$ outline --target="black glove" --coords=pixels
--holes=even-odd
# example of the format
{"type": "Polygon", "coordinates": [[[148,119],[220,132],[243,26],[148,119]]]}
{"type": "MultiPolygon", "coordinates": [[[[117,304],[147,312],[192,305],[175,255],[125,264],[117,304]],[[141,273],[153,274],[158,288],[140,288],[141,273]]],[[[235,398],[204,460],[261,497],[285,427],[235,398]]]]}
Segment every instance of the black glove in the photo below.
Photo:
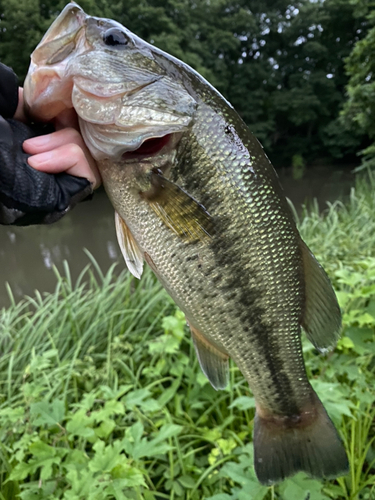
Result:
{"type": "Polygon", "coordinates": [[[90,182],[86,179],[77,177],[64,173],[54,175],[38,171],[29,166],[27,162],[28,155],[23,151],[22,146],[23,141],[29,138],[48,133],[52,131],[50,126],[32,125],[28,126],[11,118],[15,113],[18,102],[18,84],[17,77],[10,68],[0,63],[0,220],[0,224],[29,225],[56,222],[78,203],[93,194],[90,182]]]}

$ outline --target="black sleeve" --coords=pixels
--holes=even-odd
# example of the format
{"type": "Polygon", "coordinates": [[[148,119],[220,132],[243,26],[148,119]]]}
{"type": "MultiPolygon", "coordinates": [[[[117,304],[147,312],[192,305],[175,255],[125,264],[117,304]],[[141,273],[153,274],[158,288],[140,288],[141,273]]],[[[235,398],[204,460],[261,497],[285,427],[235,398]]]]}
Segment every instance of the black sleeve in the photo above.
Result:
{"type": "Polygon", "coordinates": [[[0,63],[0,114],[5,118],[12,118],[15,114],[18,103],[18,89],[19,85],[17,76],[15,74],[12,69],[6,66],[2,63],[0,63]]]}
{"type": "Polygon", "coordinates": [[[0,224],[26,225],[51,223],[60,219],[79,202],[90,196],[92,192],[91,184],[87,179],[76,177],[63,173],[53,175],[38,171],[29,166],[27,162],[28,155],[23,151],[22,144],[26,139],[52,131],[50,127],[35,125],[26,125],[20,122],[9,118],[14,115],[18,102],[18,84],[16,75],[8,68],[0,63],[0,220],[0,224]]]}

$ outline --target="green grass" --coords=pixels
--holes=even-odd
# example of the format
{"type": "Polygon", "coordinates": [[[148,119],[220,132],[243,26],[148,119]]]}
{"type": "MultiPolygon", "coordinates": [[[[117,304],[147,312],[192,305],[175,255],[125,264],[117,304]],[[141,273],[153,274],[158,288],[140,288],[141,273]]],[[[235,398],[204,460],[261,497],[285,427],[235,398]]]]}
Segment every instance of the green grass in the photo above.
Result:
{"type": "Polygon", "coordinates": [[[334,203],[321,215],[313,206],[299,223],[303,236],[331,276],[343,310],[344,328],[337,349],[327,356],[321,356],[304,340],[307,372],[314,386],[343,437],[351,465],[351,474],[336,481],[320,482],[300,474],[273,488],[262,487],[255,478],[251,437],[254,414],[254,401],[243,378],[235,366],[231,367],[231,383],[225,391],[214,391],[200,371],[184,318],[147,269],[140,283],[125,272],[116,277],[112,269],[104,276],[93,261],[73,285],[67,265],[64,276],[58,276],[55,293],[26,298],[0,313],[0,499],[133,500],[181,499],[242,500],[368,500],[375,499],[374,392],[375,312],[375,190],[372,178],[359,182],[347,203],[334,203]]]}

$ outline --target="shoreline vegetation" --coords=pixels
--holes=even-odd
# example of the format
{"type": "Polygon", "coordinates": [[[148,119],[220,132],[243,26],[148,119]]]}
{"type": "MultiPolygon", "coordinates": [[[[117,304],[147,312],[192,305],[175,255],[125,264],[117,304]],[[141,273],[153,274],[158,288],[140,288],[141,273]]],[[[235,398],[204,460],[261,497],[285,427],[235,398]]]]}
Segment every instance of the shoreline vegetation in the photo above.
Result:
{"type": "Polygon", "coordinates": [[[140,282],[124,271],[116,277],[113,266],[104,276],[93,258],[73,284],[66,263],[64,275],[57,274],[55,293],[35,294],[16,303],[9,289],[12,305],[0,311],[0,499],[128,500],[199,500],[375,500],[375,385],[375,176],[361,175],[346,202],[336,201],[320,214],[316,204],[305,210],[298,223],[302,236],[325,268],[335,287],[343,313],[343,335],[334,351],[325,356],[319,355],[307,340],[303,339],[306,368],[310,380],[338,429],[345,444],[351,467],[350,475],[331,481],[314,480],[301,473],[275,487],[267,488],[257,482],[253,468],[252,427],[255,409],[254,400],[239,370],[232,363],[230,385],[223,391],[214,391],[200,370],[183,316],[147,269],[140,282]]]}

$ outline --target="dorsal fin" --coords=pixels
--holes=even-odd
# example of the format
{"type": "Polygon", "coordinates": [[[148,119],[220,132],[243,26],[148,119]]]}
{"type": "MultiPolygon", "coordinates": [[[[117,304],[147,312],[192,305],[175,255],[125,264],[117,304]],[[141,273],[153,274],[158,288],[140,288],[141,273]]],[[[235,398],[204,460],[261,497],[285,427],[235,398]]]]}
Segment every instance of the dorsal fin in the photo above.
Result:
{"type": "Polygon", "coordinates": [[[137,243],[134,239],[128,227],[125,222],[117,212],[115,212],[115,223],[116,231],[118,242],[127,266],[129,270],[136,278],[140,279],[143,271],[143,255],[137,243]]]}
{"type": "Polygon", "coordinates": [[[215,390],[224,389],[227,385],[229,381],[229,359],[228,355],[219,350],[213,345],[199,332],[190,326],[196,352],[201,368],[215,390]]]}
{"type": "Polygon", "coordinates": [[[302,250],[305,279],[305,292],[306,296],[304,313],[302,320],[302,325],[306,332],[308,338],[317,349],[322,352],[332,349],[335,345],[340,335],[341,323],[341,313],[334,290],[327,275],[304,242],[302,242],[302,250]]]}

